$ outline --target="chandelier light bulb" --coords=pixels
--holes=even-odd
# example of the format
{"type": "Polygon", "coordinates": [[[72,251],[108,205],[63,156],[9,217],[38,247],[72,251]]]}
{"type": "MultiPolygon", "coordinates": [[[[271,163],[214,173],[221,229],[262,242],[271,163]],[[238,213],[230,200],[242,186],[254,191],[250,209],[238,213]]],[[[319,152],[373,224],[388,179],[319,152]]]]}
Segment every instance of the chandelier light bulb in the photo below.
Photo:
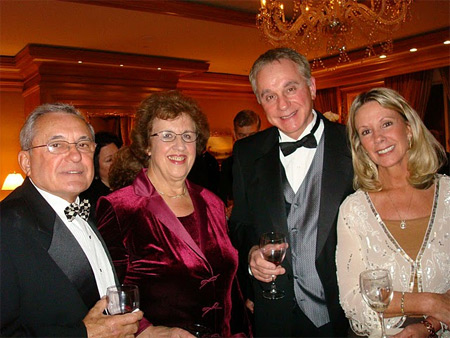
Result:
{"type": "Polygon", "coordinates": [[[347,53],[351,50],[360,49],[368,51],[366,56],[375,56],[375,46],[380,45],[382,55],[391,53],[393,48],[392,35],[408,17],[412,0],[374,0],[361,2],[357,0],[316,0],[312,1],[304,0],[285,0],[283,4],[278,0],[261,0],[261,7],[257,19],[257,26],[267,41],[275,47],[288,46],[297,50],[309,58],[314,60],[338,55],[338,63],[351,61],[347,53]],[[285,4],[287,9],[288,17],[285,17],[285,4]]]}

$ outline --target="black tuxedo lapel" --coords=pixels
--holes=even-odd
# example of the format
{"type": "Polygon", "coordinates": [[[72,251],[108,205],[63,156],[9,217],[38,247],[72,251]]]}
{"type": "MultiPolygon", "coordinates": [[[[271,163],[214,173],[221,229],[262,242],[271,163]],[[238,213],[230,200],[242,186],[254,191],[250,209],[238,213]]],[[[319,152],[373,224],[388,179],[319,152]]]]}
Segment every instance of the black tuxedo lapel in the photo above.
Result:
{"type": "Polygon", "coordinates": [[[262,202],[262,208],[268,211],[269,216],[268,223],[268,231],[273,229],[275,231],[287,233],[287,223],[285,211],[285,204],[282,190],[281,189],[282,185],[281,182],[282,178],[281,165],[278,156],[279,156],[278,147],[277,147],[255,162],[256,181],[255,186],[259,188],[261,192],[260,196],[266,197],[271,196],[270,198],[265,198],[262,202]]]}
{"type": "Polygon", "coordinates": [[[21,192],[29,207],[33,212],[35,218],[35,222],[39,235],[38,241],[49,254],[55,262],[79,292],[81,297],[87,306],[91,308],[99,298],[98,290],[92,269],[83,251],[76,240],[60,218],[58,217],[53,209],[36,189],[28,178],[27,178],[21,188],[21,192]]]}
{"type": "Polygon", "coordinates": [[[261,153],[257,155],[254,163],[255,169],[255,179],[254,186],[258,191],[256,196],[262,196],[261,206],[261,210],[267,210],[269,217],[267,224],[267,231],[272,231],[287,232],[287,219],[285,211],[285,202],[282,187],[282,169],[279,157],[279,136],[277,128],[272,128],[271,132],[261,145],[261,153]]]}
{"type": "Polygon", "coordinates": [[[81,248],[75,238],[60,218],[56,216],[52,240],[48,252],[51,257],[78,290],[88,309],[89,308],[93,307],[100,297],[93,272],[89,262],[86,256],[81,248]]]}
{"type": "Polygon", "coordinates": [[[328,121],[319,114],[324,122],[324,131],[325,143],[323,168],[319,219],[318,224],[319,224],[317,240],[316,257],[320,254],[329,236],[330,232],[337,220],[338,209],[345,196],[353,191],[347,187],[351,186],[352,170],[351,159],[345,137],[342,137],[344,131],[338,129],[336,125],[328,121]]]}
{"type": "MultiPolygon", "coordinates": [[[[262,198],[260,211],[268,215],[266,226],[263,232],[275,231],[288,234],[286,207],[285,199],[283,191],[283,180],[284,170],[280,161],[279,146],[279,136],[277,128],[273,128],[273,132],[269,135],[261,145],[261,154],[256,158],[254,163],[255,167],[255,181],[252,185],[258,190],[256,194],[252,194],[252,196],[259,196],[262,198]]],[[[290,250],[288,250],[285,261],[290,265],[292,261],[290,250]]]]}

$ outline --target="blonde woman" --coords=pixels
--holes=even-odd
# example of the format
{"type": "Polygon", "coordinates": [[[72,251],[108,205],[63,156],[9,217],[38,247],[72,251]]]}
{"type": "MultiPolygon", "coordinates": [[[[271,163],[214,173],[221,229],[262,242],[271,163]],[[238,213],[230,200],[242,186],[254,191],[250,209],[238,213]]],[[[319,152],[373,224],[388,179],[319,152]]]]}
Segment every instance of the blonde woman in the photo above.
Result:
{"type": "Polygon", "coordinates": [[[432,337],[436,332],[443,333],[450,321],[450,178],[436,174],[445,159],[445,153],[442,147],[425,127],[417,114],[399,93],[387,88],[375,88],[358,96],[351,106],[347,128],[352,150],[354,172],[354,187],[358,190],[344,201],[340,209],[338,224],[337,269],[341,304],[354,332],[359,335],[367,335],[380,329],[376,313],[365,304],[359,290],[359,273],[367,269],[384,268],[390,271],[393,280],[394,292],[393,299],[385,312],[387,329],[406,326],[397,337],[432,337]]]}

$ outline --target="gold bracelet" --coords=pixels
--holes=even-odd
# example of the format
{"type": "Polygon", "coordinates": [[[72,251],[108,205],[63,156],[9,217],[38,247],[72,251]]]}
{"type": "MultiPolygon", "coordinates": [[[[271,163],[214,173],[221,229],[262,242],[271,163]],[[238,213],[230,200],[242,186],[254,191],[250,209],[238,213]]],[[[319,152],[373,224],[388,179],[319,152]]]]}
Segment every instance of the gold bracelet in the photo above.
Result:
{"type": "Polygon", "coordinates": [[[402,292],[401,299],[401,310],[402,316],[405,316],[404,306],[405,298],[405,292],[402,292]]]}
{"type": "Polygon", "coordinates": [[[429,338],[437,338],[436,332],[433,326],[430,322],[426,320],[422,320],[421,322],[426,328],[428,332],[429,336],[429,338]]]}

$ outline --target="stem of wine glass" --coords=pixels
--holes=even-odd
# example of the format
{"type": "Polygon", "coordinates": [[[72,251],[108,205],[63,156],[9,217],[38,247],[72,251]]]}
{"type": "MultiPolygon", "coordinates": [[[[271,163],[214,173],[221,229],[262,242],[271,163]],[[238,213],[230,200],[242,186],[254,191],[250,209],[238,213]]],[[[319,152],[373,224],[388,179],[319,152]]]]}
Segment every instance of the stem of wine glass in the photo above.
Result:
{"type": "Polygon", "coordinates": [[[385,330],[384,319],[384,313],[382,312],[377,312],[380,322],[381,326],[381,338],[387,338],[385,330]]]}
{"type": "Polygon", "coordinates": [[[277,292],[275,281],[275,275],[272,275],[271,289],[270,293],[274,294],[278,293],[277,292]]]}

